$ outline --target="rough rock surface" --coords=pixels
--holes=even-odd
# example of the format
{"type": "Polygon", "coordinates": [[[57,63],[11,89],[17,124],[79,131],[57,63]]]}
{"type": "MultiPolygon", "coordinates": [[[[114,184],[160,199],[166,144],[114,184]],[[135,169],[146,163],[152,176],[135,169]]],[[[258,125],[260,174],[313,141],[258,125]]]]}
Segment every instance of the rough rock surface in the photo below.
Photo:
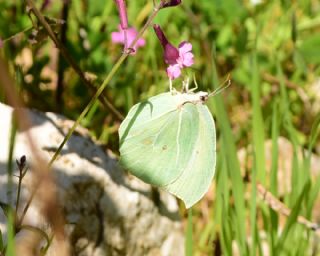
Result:
{"type": "MultiPolygon", "coordinates": [[[[127,174],[117,165],[117,161],[110,152],[106,153],[103,149],[90,139],[85,130],[80,128],[70,139],[63,149],[52,170],[55,175],[61,201],[67,223],[65,228],[68,232],[73,255],[184,255],[184,242],[178,212],[178,207],[175,198],[164,192],[160,192],[160,200],[155,200],[155,193],[150,186],[127,174]]],[[[42,113],[35,111],[27,111],[33,124],[30,131],[39,151],[43,152],[45,159],[49,160],[73,122],[52,113],[42,113]]],[[[0,103],[0,201],[7,202],[7,164],[11,122],[13,109],[0,103]]],[[[14,159],[19,159],[22,155],[26,155],[28,163],[32,167],[32,156],[26,140],[25,131],[18,132],[15,143],[14,159]]],[[[40,226],[44,226],[43,219],[39,216],[35,203],[25,218],[26,223],[40,226]]],[[[28,180],[32,180],[32,173],[29,171],[24,181],[23,199],[27,198],[28,192],[27,186],[28,180]]],[[[5,218],[0,208],[0,227],[2,234],[6,232],[5,218]]],[[[15,177],[13,196],[18,182],[15,177]]],[[[58,255],[53,251],[50,255],[58,255]]]]}

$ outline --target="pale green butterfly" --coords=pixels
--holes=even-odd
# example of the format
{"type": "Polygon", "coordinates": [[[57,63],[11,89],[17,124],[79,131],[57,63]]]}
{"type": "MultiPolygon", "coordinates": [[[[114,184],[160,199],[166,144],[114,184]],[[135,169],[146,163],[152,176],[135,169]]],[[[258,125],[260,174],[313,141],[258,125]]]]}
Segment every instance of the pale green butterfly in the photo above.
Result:
{"type": "Polygon", "coordinates": [[[216,137],[215,124],[212,116],[207,106],[204,104],[210,96],[216,94],[229,85],[223,88],[219,88],[211,94],[202,91],[195,93],[187,88],[185,93],[174,91],[160,94],[133,106],[130,110],[127,116],[120,126],[119,132],[120,140],[120,161],[121,165],[133,174],[145,182],[159,187],[168,191],[184,201],[186,208],[189,208],[201,199],[207,191],[215,174],[216,156],[216,137]]]}

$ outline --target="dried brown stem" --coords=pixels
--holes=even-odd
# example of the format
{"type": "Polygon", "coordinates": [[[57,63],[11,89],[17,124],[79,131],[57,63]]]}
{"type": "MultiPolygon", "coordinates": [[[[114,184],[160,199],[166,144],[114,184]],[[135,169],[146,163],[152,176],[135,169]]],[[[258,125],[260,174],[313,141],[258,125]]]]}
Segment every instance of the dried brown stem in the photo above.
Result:
{"type": "MultiPolygon", "coordinates": [[[[60,112],[63,110],[64,100],[63,102],[64,78],[64,72],[65,62],[63,58],[62,53],[63,52],[59,51],[58,60],[58,77],[57,81],[56,98],[56,107],[58,112],[60,112]]],[[[61,18],[64,22],[61,27],[60,36],[62,46],[63,45],[65,45],[68,26],[68,21],[67,23],[68,15],[69,11],[70,1],[63,1],[63,4],[61,18]]]]}
{"type": "MultiPolygon", "coordinates": [[[[281,84],[280,80],[276,77],[268,73],[262,73],[262,76],[263,80],[264,80],[270,83],[279,85],[281,84]]],[[[299,86],[296,84],[290,81],[286,78],[284,80],[285,85],[289,88],[292,89],[297,89],[299,86]]]]}
{"type": "MultiPolygon", "coordinates": [[[[96,89],[94,85],[85,77],[85,75],[69,53],[65,47],[61,42],[56,36],[51,27],[47,22],[44,17],[41,13],[36,7],[33,1],[31,0],[26,0],[27,4],[30,8],[30,11],[36,16],[38,20],[47,32],[49,37],[50,37],[63,56],[70,65],[78,75],[82,82],[90,89],[95,93],[96,89]]],[[[113,105],[109,102],[107,98],[100,94],[99,98],[100,102],[112,112],[119,120],[123,120],[124,118],[122,114],[117,110],[113,107],[113,105]]]]}
{"type": "MultiPolygon", "coordinates": [[[[279,213],[287,217],[289,217],[290,213],[291,213],[291,209],[290,209],[278,199],[269,191],[261,184],[259,182],[257,185],[257,190],[260,196],[264,202],[268,204],[270,208],[279,213]]],[[[306,218],[302,216],[298,216],[297,221],[301,224],[312,230],[318,235],[320,236],[320,228],[318,224],[310,221],[306,219],[306,218]]]]}

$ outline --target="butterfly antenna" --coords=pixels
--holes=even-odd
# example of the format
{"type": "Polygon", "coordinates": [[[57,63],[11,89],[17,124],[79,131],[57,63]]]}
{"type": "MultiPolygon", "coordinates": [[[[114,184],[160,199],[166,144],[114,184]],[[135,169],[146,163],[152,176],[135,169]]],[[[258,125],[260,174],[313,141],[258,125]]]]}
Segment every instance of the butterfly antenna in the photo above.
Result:
{"type": "Polygon", "coordinates": [[[222,84],[221,86],[220,86],[211,93],[210,92],[209,97],[214,96],[220,93],[231,85],[231,81],[230,76],[229,74],[226,79],[222,84]]]}

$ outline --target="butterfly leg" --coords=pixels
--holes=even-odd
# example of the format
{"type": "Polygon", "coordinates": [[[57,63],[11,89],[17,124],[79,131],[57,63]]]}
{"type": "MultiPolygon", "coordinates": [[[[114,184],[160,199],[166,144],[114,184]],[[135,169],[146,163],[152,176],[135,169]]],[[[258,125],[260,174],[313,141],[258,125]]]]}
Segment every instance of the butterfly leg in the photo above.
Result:
{"type": "Polygon", "coordinates": [[[196,81],[194,74],[193,77],[193,82],[194,80],[195,87],[187,91],[188,92],[193,92],[198,89],[198,85],[196,81]]]}
{"type": "Polygon", "coordinates": [[[181,83],[183,84],[182,88],[182,92],[184,92],[188,93],[189,91],[189,77],[188,77],[181,83]]]}
{"type": "Polygon", "coordinates": [[[169,86],[170,92],[172,95],[176,94],[176,90],[177,89],[173,88],[172,83],[172,79],[169,78],[169,86]]]}

